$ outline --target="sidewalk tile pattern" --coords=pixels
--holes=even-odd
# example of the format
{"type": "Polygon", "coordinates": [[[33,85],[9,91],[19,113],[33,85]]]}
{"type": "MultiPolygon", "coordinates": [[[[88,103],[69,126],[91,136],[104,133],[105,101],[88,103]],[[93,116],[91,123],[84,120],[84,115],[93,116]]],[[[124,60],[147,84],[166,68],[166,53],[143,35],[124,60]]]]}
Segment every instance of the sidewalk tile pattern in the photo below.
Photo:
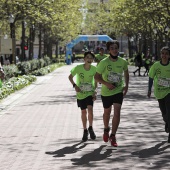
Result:
{"type": "Polygon", "coordinates": [[[150,100],[146,97],[147,91],[147,85],[148,77],[134,77],[132,72],[135,68],[132,66],[129,67],[130,77],[129,91],[122,106],[121,116],[121,120],[117,135],[118,148],[111,147],[109,143],[102,142],[103,126],[103,109],[99,93],[94,105],[94,129],[97,137],[95,141],[89,140],[83,144],[81,140],[83,132],[81,120],[81,115],[76,103],[75,92],[68,80],[68,76],[72,67],[76,64],[64,66],[45,76],[41,77],[33,84],[11,95],[7,98],[0,102],[0,170],[69,170],[73,169],[78,170],[143,170],[149,169],[164,170],[170,170],[170,146],[167,142],[167,135],[164,131],[164,124],[158,107],[158,103],[153,96],[150,100]]]}

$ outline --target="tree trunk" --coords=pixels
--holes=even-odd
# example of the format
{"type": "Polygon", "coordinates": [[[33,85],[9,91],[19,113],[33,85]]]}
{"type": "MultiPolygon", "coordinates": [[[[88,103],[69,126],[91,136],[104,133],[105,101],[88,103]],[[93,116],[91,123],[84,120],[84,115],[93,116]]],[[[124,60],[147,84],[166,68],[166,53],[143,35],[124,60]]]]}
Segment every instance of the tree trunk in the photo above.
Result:
{"type": "Polygon", "coordinates": [[[59,45],[58,41],[56,41],[56,58],[58,58],[58,45],[59,45]]]}
{"type": "Polygon", "coordinates": [[[42,56],[42,34],[41,25],[39,25],[39,53],[38,58],[40,59],[42,56]]]}
{"type": "Polygon", "coordinates": [[[34,42],[33,33],[33,27],[32,25],[30,29],[29,42],[29,60],[32,60],[33,58],[33,40],[34,42]]]}
{"type": "Polygon", "coordinates": [[[25,48],[24,50],[25,42],[25,21],[22,21],[22,35],[21,48],[22,53],[21,54],[21,61],[25,61],[26,60],[25,53],[25,48]]]}
{"type": "Polygon", "coordinates": [[[50,37],[48,43],[47,48],[48,46],[47,51],[47,56],[51,58],[52,60],[52,39],[50,37]]]}

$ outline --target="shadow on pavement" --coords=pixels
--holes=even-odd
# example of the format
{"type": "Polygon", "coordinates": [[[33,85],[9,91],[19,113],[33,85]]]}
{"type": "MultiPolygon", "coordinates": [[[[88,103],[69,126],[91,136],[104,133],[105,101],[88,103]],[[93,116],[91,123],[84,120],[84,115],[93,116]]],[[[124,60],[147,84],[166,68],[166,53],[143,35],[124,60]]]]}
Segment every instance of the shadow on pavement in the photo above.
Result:
{"type": "MultiPolygon", "coordinates": [[[[44,100],[43,100],[39,101],[41,100],[35,102],[35,101],[31,103],[28,103],[22,106],[28,106],[43,105],[53,105],[66,104],[75,103],[76,101],[76,96],[74,95],[57,95],[55,96],[45,96],[45,97],[50,99],[48,100],[47,101],[44,97],[44,100]]],[[[43,99],[43,96],[42,97],[43,99]]]]}
{"type": "Polygon", "coordinates": [[[92,162],[101,161],[111,156],[112,156],[112,150],[116,150],[112,148],[113,149],[105,149],[107,150],[103,153],[101,153],[102,149],[108,145],[101,145],[100,147],[89,153],[84,155],[80,158],[75,158],[71,159],[73,165],[84,165],[90,167],[94,167],[96,166],[92,164],[94,163],[92,162]]]}
{"type": "Polygon", "coordinates": [[[80,142],[78,143],[77,143],[71,146],[65,147],[61,149],[55,151],[45,152],[46,154],[53,155],[53,157],[65,157],[66,154],[71,154],[75,153],[84,148],[87,144],[87,143],[80,142]],[[81,145],[82,144],[84,145],[81,145]]]}
{"type": "Polygon", "coordinates": [[[168,150],[166,154],[166,149],[170,148],[170,145],[167,145],[163,146],[163,145],[168,142],[167,141],[163,141],[150,148],[143,149],[139,151],[134,152],[130,153],[134,156],[136,156],[140,158],[141,159],[145,160],[146,158],[148,161],[150,157],[151,161],[150,163],[152,164],[152,157],[155,157],[159,155],[159,159],[155,159],[155,161],[152,166],[152,167],[148,168],[151,169],[161,169],[168,168],[169,166],[169,162],[170,156],[168,150]],[[160,156],[161,154],[161,158],[160,156]]]}
{"type": "Polygon", "coordinates": [[[162,142],[157,144],[154,146],[150,148],[143,149],[139,151],[135,152],[132,152],[132,155],[137,156],[140,158],[147,158],[155,155],[159,155],[165,153],[162,151],[164,151],[168,148],[170,148],[170,145],[169,145],[162,147],[160,146],[162,146],[168,141],[162,141],[162,142]]]}
{"type": "MultiPolygon", "coordinates": [[[[78,158],[72,158],[71,160],[72,164],[76,166],[79,166],[94,167],[99,165],[94,165],[93,162],[100,161],[104,160],[112,156],[112,150],[116,150],[115,148],[103,149],[108,146],[106,145],[101,145],[100,147],[89,153],[83,155],[82,157],[78,158]]],[[[71,146],[65,147],[55,151],[51,151],[45,152],[45,154],[52,155],[54,156],[52,157],[64,157],[68,154],[73,154],[79,151],[83,151],[81,150],[87,146],[88,145],[92,143],[90,143],[79,142],[71,146]]]]}

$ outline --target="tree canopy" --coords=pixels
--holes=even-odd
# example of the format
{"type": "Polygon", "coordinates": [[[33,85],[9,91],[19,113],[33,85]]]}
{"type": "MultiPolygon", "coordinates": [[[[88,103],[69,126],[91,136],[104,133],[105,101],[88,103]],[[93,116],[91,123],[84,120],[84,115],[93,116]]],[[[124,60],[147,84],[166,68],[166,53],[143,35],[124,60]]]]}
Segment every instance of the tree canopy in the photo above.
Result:
{"type": "Polygon", "coordinates": [[[126,35],[129,37],[134,36],[138,37],[142,35],[146,38],[154,38],[154,29],[156,29],[158,35],[161,40],[169,37],[170,33],[170,5],[169,0],[109,0],[104,3],[88,3],[88,0],[28,0],[17,0],[13,1],[9,0],[0,0],[0,23],[1,35],[8,34],[10,33],[10,29],[8,20],[11,13],[15,18],[14,25],[15,23],[16,38],[20,40],[21,34],[21,25],[22,21],[26,21],[27,23],[26,31],[29,35],[29,29],[33,24],[36,32],[43,29],[43,34],[55,40],[59,40],[64,44],[70,41],[75,38],[79,34],[106,34],[111,35],[115,37],[122,35],[126,35]]]}

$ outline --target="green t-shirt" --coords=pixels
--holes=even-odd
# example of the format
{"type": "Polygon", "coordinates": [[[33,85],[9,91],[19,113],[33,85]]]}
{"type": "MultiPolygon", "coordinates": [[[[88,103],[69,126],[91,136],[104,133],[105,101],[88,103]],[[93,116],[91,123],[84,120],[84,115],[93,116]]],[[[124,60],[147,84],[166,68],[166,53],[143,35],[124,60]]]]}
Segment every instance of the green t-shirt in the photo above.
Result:
{"type": "Polygon", "coordinates": [[[158,61],[154,63],[150,69],[149,73],[149,77],[153,79],[154,81],[154,94],[157,99],[161,99],[165,97],[169,92],[170,94],[170,63],[167,65],[166,66],[161,64],[160,61],[158,61]]]}
{"type": "Polygon", "coordinates": [[[103,55],[97,54],[96,57],[97,61],[99,61],[99,62],[103,59],[109,56],[105,55],[104,53],[103,55]]]}
{"type": "Polygon", "coordinates": [[[94,76],[96,72],[96,67],[92,65],[91,64],[90,70],[85,70],[84,68],[84,64],[80,64],[82,65],[78,65],[71,70],[72,77],[73,76],[77,75],[76,76],[76,84],[81,90],[81,92],[78,92],[77,95],[77,99],[83,99],[87,97],[92,95],[94,93],[95,89],[95,85],[94,76]]]}
{"type": "Polygon", "coordinates": [[[151,60],[150,59],[146,59],[145,61],[146,65],[150,65],[151,64],[151,60]]]}
{"type": "Polygon", "coordinates": [[[123,90],[124,83],[123,76],[124,70],[125,72],[128,68],[128,62],[124,59],[120,57],[118,57],[118,60],[114,62],[110,60],[109,56],[101,61],[97,67],[97,68],[96,72],[102,75],[102,77],[104,81],[114,83],[116,86],[116,88],[112,90],[109,90],[106,86],[102,84],[101,93],[102,96],[109,96],[122,92],[123,90]]]}

